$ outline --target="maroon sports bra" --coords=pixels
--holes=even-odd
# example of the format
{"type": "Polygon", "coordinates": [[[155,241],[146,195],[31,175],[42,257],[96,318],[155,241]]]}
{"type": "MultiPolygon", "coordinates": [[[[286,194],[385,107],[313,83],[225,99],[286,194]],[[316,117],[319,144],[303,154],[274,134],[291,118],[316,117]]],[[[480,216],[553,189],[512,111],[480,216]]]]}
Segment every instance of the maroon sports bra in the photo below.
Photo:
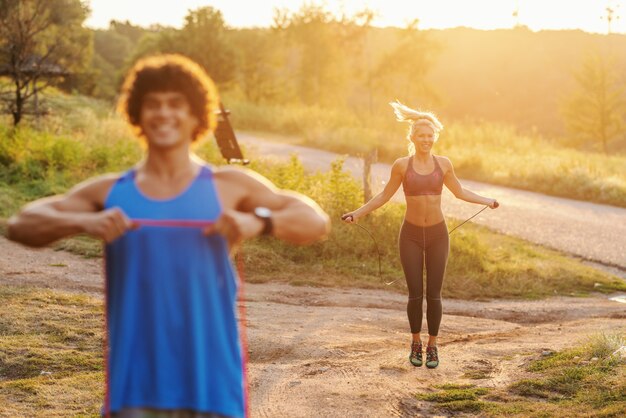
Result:
{"type": "Polygon", "coordinates": [[[443,172],[434,155],[433,158],[435,166],[434,170],[429,174],[423,175],[416,172],[413,167],[413,156],[409,157],[408,165],[402,183],[405,196],[436,195],[441,195],[443,187],[443,172]]]}

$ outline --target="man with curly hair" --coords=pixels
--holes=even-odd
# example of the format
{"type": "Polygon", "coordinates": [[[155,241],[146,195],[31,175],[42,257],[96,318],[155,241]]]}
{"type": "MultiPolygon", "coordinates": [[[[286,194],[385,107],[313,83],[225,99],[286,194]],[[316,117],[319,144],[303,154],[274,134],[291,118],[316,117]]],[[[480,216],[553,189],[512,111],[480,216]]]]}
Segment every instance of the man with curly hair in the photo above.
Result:
{"type": "Polygon", "coordinates": [[[106,244],[107,387],[104,414],[120,418],[174,418],[238,417],[245,415],[243,355],[239,339],[236,311],[237,278],[231,262],[230,250],[245,239],[261,235],[270,235],[291,243],[306,244],[325,238],[329,229],[329,218],[313,201],[299,194],[277,189],[266,179],[251,171],[233,167],[213,168],[190,152],[192,143],[214,128],[218,100],[213,82],[196,63],[179,55],[160,55],[139,60],[130,71],[123,85],[118,108],[146,145],[145,158],[125,173],[104,175],[85,181],[64,194],[34,201],[9,220],[8,237],[35,248],[78,233],[85,233],[103,240],[106,244]]]}

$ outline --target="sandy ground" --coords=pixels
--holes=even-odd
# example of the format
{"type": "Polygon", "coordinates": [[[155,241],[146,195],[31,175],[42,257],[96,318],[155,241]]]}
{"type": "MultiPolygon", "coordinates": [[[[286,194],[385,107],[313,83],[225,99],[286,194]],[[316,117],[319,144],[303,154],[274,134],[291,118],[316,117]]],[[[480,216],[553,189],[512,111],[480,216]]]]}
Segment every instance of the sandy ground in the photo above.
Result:
{"type": "MultiPolygon", "coordinates": [[[[435,413],[430,404],[415,399],[415,393],[433,390],[432,385],[447,383],[469,383],[492,388],[505,388],[509,383],[528,376],[524,366],[547,350],[560,350],[599,332],[626,332],[626,304],[611,301],[607,296],[580,298],[558,297],[540,301],[497,301],[485,302],[445,300],[440,339],[441,366],[434,370],[413,367],[408,362],[409,334],[405,310],[406,296],[383,291],[312,288],[271,283],[267,284],[247,284],[244,289],[249,355],[249,380],[251,417],[354,417],[431,416],[435,413]]],[[[102,295],[101,260],[86,260],[68,253],[49,249],[27,250],[0,237],[0,284],[30,284],[102,295]]]]}

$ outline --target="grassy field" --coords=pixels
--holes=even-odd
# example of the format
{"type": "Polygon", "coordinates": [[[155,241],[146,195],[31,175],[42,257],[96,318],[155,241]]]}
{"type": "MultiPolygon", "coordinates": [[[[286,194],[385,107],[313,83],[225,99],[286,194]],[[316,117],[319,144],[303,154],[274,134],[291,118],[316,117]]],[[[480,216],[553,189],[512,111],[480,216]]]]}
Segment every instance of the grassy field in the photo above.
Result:
{"type": "MultiPolygon", "coordinates": [[[[311,197],[321,205],[333,219],[333,231],[327,241],[310,247],[290,247],[273,240],[258,240],[247,244],[242,253],[247,265],[255,265],[255,271],[249,275],[252,281],[276,280],[321,286],[356,286],[376,288],[387,287],[382,283],[398,279],[391,289],[402,292],[405,286],[397,254],[397,234],[402,221],[404,206],[397,204],[386,205],[362,221],[379,243],[382,261],[382,278],[378,276],[378,258],[371,239],[360,229],[338,221],[341,214],[360,205],[363,199],[361,187],[342,168],[342,160],[337,160],[329,172],[309,174],[295,157],[289,163],[271,164],[254,157],[251,168],[266,176],[281,188],[292,189],[311,197]]],[[[141,147],[118,117],[114,116],[102,102],[82,97],[53,95],[56,112],[36,124],[26,124],[15,132],[0,124],[0,161],[4,162],[0,175],[0,218],[7,218],[26,202],[39,197],[62,192],[77,182],[99,173],[125,170],[141,158],[141,147]]],[[[474,225],[466,224],[453,235],[451,241],[451,254],[443,296],[466,299],[500,297],[509,298],[538,298],[556,294],[583,295],[595,291],[608,292],[626,290],[624,281],[583,265],[578,261],[521,240],[500,235],[474,225]]],[[[75,239],[59,243],[59,247],[93,256],[99,254],[99,245],[88,239],[75,239]]],[[[205,140],[195,149],[198,154],[214,164],[223,164],[215,145],[205,140]]],[[[456,220],[450,219],[448,225],[453,226],[456,220]]]]}
{"type": "MultiPolygon", "coordinates": [[[[451,237],[451,252],[442,295],[447,298],[470,300],[509,299],[538,299],[553,296],[587,296],[595,292],[607,294],[626,290],[626,281],[585,265],[570,257],[516,238],[494,233],[483,227],[466,224],[451,237]]],[[[264,238],[249,241],[240,249],[238,256],[242,257],[246,281],[254,283],[280,282],[292,285],[347,288],[382,289],[400,293],[406,293],[406,286],[396,247],[396,238],[401,219],[402,206],[388,207],[382,214],[372,215],[362,223],[369,228],[377,239],[381,253],[381,275],[378,274],[378,256],[374,244],[365,232],[353,226],[337,222],[328,240],[309,247],[292,247],[277,240],[264,238]],[[385,283],[395,281],[391,286],[385,283]]],[[[101,257],[101,243],[84,235],[56,242],[53,247],[87,257],[101,257]]]]}
{"type": "MultiPolygon", "coordinates": [[[[560,142],[537,133],[521,133],[511,126],[483,122],[444,121],[445,128],[433,152],[451,157],[459,177],[581,200],[626,207],[626,152],[608,156],[601,153],[563,146],[560,142]]],[[[74,177],[83,178],[86,173],[115,170],[126,167],[138,157],[140,151],[124,123],[115,115],[111,104],[80,96],[67,96],[50,91],[45,99],[51,109],[50,115],[36,124],[38,134],[27,128],[21,129],[16,138],[9,138],[9,118],[4,116],[0,125],[0,163],[25,157],[20,170],[10,172],[14,176],[23,175],[25,170],[29,173],[38,165],[40,170],[72,165],[74,177]],[[33,135],[39,138],[29,145],[34,149],[25,155],[15,154],[15,141],[30,141],[33,135]],[[67,150],[69,140],[81,143],[80,147],[67,150]],[[47,134],[49,142],[40,137],[43,131],[47,134]],[[85,153],[90,157],[84,161],[85,153]]],[[[408,125],[395,122],[390,108],[388,114],[364,116],[354,114],[348,109],[334,109],[288,105],[257,105],[227,97],[223,100],[232,111],[231,118],[235,129],[253,131],[259,134],[285,138],[292,142],[353,155],[361,155],[376,147],[380,161],[390,162],[406,153],[406,130],[408,125]]]]}
{"type": "MultiPolygon", "coordinates": [[[[581,200],[626,207],[626,153],[608,156],[601,153],[565,147],[555,140],[544,137],[537,133],[524,134],[517,131],[514,127],[484,122],[444,121],[445,128],[434,149],[434,153],[449,156],[459,176],[463,178],[581,200]]],[[[395,122],[390,106],[388,114],[359,117],[346,109],[331,109],[315,107],[267,105],[257,105],[232,99],[226,103],[232,108],[232,120],[236,128],[253,131],[262,137],[264,133],[280,134],[289,138],[290,142],[352,155],[362,155],[374,148],[378,149],[379,160],[388,163],[407,153],[406,132],[408,125],[395,122]]]]}

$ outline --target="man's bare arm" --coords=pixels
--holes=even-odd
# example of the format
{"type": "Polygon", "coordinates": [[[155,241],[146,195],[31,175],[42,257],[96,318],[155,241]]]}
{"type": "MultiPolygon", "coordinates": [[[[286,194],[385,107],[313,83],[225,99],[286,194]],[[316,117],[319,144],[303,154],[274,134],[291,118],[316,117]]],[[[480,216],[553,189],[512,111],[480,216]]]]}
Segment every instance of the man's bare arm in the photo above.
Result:
{"type": "Polygon", "coordinates": [[[116,238],[132,227],[130,220],[117,208],[102,211],[105,198],[117,176],[108,175],[89,180],[78,185],[65,194],[39,199],[27,205],[17,214],[9,219],[8,226],[8,238],[26,245],[36,247],[44,246],[59,239],[81,233],[86,233],[109,242],[116,238]]]}
{"type": "MultiPolygon", "coordinates": [[[[242,212],[251,219],[253,233],[258,234],[263,227],[262,222],[253,215],[255,207],[265,207],[272,210],[272,220],[273,228],[272,235],[282,240],[296,244],[308,244],[325,238],[330,231],[330,223],[328,215],[311,199],[301,194],[291,191],[277,189],[274,185],[262,176],[249,170],[233,169],[221,170],[217,177],[224,179],[224,184],[235,184],[240,188],[243,197],[239,200],[235,210],[242,212]]],[[[230,193],[222,189],[221,194],[230,193]]]]}

